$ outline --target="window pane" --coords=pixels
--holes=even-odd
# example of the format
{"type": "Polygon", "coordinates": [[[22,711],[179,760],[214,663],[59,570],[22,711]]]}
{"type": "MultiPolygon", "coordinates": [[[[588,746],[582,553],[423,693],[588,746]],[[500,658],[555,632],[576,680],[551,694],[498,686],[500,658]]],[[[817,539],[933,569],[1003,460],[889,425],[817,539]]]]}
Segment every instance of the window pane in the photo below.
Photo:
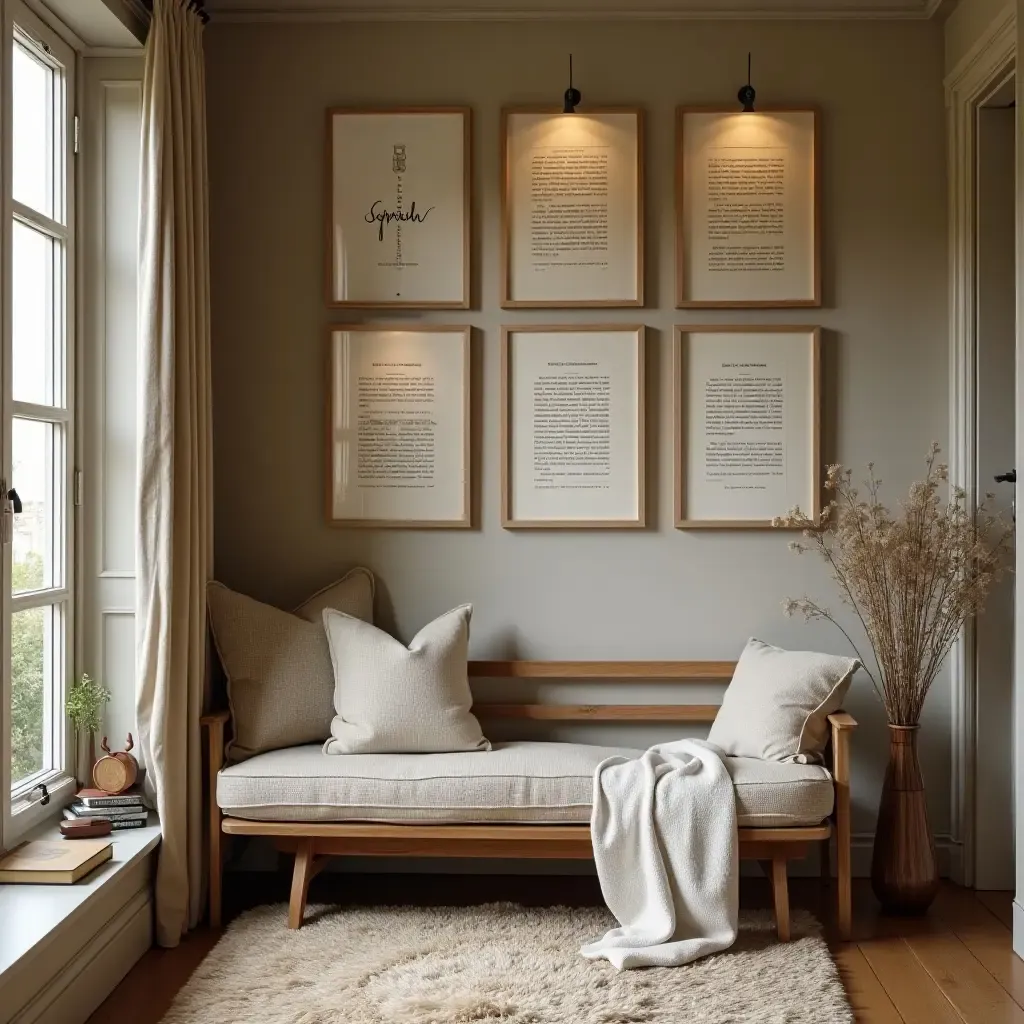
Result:
{"type": "Polygon", "coordinates": [[[53,105],[55,72],[36,57],[28,48],[16,40],[13,47],[12,81],[13,89],[13,199],[57,220],[54,200],[54,115],[53,105]]]}
{"type": "Polygon", "coordinates": [[[15,418],[13,422],[12,439],[13,472],[12,483],[23,503],[23,512],[14,516],[12,578],[12,593],[16,594],[48,587],[61,585],[58,557],[61,522],[61,505],[58,499],[63,462],[61,447],[63,439],[62,427],[54,424],[15,418]]]}
{"type": "Polygon", "coordinates": [[[59,285],[61,278],[61,246],[59,242],[16,220],[13,226],[13,255],[12,266],[13,288],[12,311],[13,363],[13,396],[15,400],[45,405],[62,404],[64,398],[55,394],[55,343],[62,318],[62,306],[59,285]]]}
{"type": "Polygon", "coordinates": [[[27,777],[43,769],[52,769],[53,752],[50,738],[52,731],[52,700],[54,675],[53,646],[54,627],[59,618],[53,605],[16,612],[12,616],[12,713],[11,717],[12,759],[12,789],[27,777]]]}

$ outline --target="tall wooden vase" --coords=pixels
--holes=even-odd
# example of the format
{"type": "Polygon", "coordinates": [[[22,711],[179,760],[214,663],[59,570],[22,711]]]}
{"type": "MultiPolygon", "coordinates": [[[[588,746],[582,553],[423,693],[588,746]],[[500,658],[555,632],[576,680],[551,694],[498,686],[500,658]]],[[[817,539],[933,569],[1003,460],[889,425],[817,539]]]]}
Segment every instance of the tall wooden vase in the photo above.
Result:
{"type": "Polygon", "coordinates": [[[939,880],[934,842],[927,815],[926,796],[917,753],[918,726],[890,726],[890,755],[882,792],[873,852],[871,877],[873,891],[886,912],[908,914],[920,914],[927,910],[937,893],[939,880]]]}

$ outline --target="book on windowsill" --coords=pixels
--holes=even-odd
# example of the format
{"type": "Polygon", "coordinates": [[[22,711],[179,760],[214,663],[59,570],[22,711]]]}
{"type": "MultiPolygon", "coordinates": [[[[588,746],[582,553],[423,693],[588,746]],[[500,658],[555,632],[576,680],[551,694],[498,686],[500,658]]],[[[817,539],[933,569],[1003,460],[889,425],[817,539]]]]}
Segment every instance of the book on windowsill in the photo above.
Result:
{"type": "Polygon", "coordinates": [[[141,819],[105,819],[111,821],[111,828],[113,832],[147,827],[148,821],[146,817],[141,819]]]}
{"type": "Polygon", "coordinates": [[[25,843],[0,860],[0,883],[53,884],[74,884],[99,865],[112,857],[113,845],[108,839],[89,840],[85,839],[69,842],[60,839],[55,841],[31,841],[25,843]]]}
{"type": "Polygon", "coordinates": [[[108,794],[102,790],[91,788],[82,788],[76,795],[76,799],[81,805],[91,808],[142,807],[144,803],[142,791],[136,787],[123,793],[115,795],[108,794]]]}
{"type": "Polygon", "coordinates": [[[112,821],[121,820],[146,820],[149,811],[144,807],[89,808],[74,803],[65,809],[65,818],[88,819],[104,818],[112,821]]]}

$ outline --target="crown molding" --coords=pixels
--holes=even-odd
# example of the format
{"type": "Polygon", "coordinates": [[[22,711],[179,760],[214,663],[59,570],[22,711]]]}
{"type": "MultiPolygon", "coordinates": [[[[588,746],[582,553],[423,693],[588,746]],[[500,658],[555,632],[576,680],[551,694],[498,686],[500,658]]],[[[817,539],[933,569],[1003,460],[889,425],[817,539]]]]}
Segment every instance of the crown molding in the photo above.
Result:
{"type": "Polygon", "coordinates": [[[704,20],[928,20],[946,6],[945,0],[757,0],[650,0],[639,6],[620,0],[562,0],[557,6],[543,0],[520,0],[519,4],[494,0],[379,0],[375,4],[357,0],[207,0],[206,10],[219,22],[372,22],[419,21],[534,21],[621,20],[662,21],[704,20]]]}

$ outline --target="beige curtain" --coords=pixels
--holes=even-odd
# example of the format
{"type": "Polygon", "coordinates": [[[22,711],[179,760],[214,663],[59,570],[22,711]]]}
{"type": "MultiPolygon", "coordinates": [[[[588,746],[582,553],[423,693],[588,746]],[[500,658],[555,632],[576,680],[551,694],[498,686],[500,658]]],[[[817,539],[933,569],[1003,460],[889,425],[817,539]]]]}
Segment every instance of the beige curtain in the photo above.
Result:
{"type": "Polygon", "coordinates": [[[176,946],[183,933],[198,923],[202,902],[202,776],[199,719],[202,710],[206,664],[206,586],[212,564],[212,522],[208,209],[205,91],[201,21],[184,0],[155,0],[147,45],[143,93],[139,297],[139,529],[137,547],[137,712],[148,787],[159,812],[163,833],[156,878],[156,939],[161,946],[176,946]]]}

